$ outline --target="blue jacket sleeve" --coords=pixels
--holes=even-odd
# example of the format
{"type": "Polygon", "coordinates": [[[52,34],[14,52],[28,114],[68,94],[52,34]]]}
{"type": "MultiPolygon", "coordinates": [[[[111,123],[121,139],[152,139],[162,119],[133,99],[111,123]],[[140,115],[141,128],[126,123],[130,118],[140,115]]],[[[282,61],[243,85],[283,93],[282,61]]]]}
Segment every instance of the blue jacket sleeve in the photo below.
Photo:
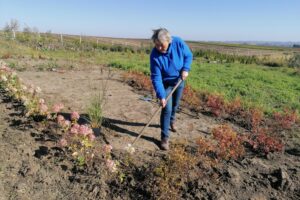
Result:
{"type": "Polygon", "coordinates": [[[191,68],[191,64],[193,59],[193,55],[190,49],[186,43],[182,40],[181,39],[182,44],[182,48],[184,57],[183,67],[182,70],[185,71],[189,72],[191,68]]]}
{"type": "Polygon", "coordinates": [[[151,78],[153,86],[157,96],[157,98],[162,99],[166,98],[166,95],[162,80],[161,70],[158,65],[156,61],[151,57],[150,58],[150,64],[151,78]]]}

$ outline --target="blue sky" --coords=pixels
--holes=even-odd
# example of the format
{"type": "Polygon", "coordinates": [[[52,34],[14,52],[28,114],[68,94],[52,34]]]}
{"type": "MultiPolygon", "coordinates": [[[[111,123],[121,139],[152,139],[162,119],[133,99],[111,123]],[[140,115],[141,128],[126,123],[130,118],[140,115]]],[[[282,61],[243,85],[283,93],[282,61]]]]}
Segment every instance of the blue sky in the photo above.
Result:
{"type": "Polygon", "coordinates": [[[300,41],[300,0],[206,0],[99,0],[0,0],[0,26],[1,30],[10,19],[17,19],[20,23],[20,30],[23,30],[25,24],[31,27],[37,27],[39,31],[44,32],[50,30],[54,33],[63,33],[114,37],[145,38],[151,37],[152,29],[161,27],[165,27],[174,35],[180,36],[187,40],[212,41],[300,41]]]}

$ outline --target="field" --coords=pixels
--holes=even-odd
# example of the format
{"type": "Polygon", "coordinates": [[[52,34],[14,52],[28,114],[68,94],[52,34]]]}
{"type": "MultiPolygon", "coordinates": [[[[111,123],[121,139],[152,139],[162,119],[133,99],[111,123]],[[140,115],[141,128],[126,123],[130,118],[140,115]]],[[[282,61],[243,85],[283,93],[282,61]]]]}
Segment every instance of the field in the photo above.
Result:
{"type": "MultiPolygon", "coordinates": [[[[294,110],[300,108],[299,93],[300,84],[298,80],[300,75],[299,68],[288,67],[288,59],[299,49],[292,49],[273,47],[256,47],[240,46],[224,44],[224,46],[208,43],[205,47],[210,46],[209,50],[200,54],[202,56],[196,56],[192,68],[189,84],[195,89],[201,92],[219,93],[227,100],[231,100],[238,96],[248,105],[257,105],[262,108],[265,112],[269,113],[275,110],[280,111],[286,108],[294,110]],[[236,57],[226,57],[226,52],[237,52],[236,57]],[[244,51],[256,51],[244,59],[244,51]],[[261,55],[253,62],[252,55],[261,55]],[[218,55],[214,52],[220,52],[225,54],[218,55]],[[281,67],[268,66],[273,64],[281,67]]],[[[31,58],[29,65],[33,65],[41,70],[53,67],[74,68],[80,63],[107,65],[117,68],[134,71],[140,71],[149,75],[149,41],[139,40],[132,40],[104,38],[98,39],[97,45],[94,38],[89,38],[86,43],[81,44],[83,51],[74,51],[80,47],[76,38],[69,36],[65,41],[65,45],[69,51],[60,48],[60,43],[52,39],[48,39],[52,45],[45,45],[44,50],[35,50],[30,48],[15,46],[9,46],[2,40],[2,47],[8,47],[0,49],[3,57],[8,57],[7,61],[9,66],[19,68],[26,67],[27,64],[22,61],[31,58]],[[47,51],[46,49],[56,48],[56,51],[47,51]],[[22,59],[9,59],[10,57],[14,58],[25,57],[22,59]]],[[[193,42],[191,45],[196,53],[199,48],[203,48],[203,42],[197,45],[193,42]]]]}
{"type": "Polygon", "coordinates": [[[178,132],[171,134],[171,152],[159,151],[160,132],[158,115],[135,146],[135,152],[128,146],[136,137],[158,106],[149,81],[149,55],[151,48],[151,42],[147,40],[85,37],[80,41],[78,36],[63,36],[52,34],[37,36],[18,33],[16,40],[10,39],[5,33],[1,33],[0,42],[1,74],[0,89],[0,139],[1,150],[0,155],[0,189],[1,199],[35,199],[47,197],[49,199],[241,199],[281,199],[300,199],[300,129],[298,113],[300,106],[300,66],[291,66],[291,60],[299,49],[197,42],[188,42],[195,56],[181,107],[177,115],[178,132]],[[81,135],[77,131],[76,126],[94,131],[81,135]],[[51,109],[58,103],[65,105],[58,112],[51,109]],[[100,114],[101,120],[96,124],[93,120],[93,114],[100,114]],[[101,113],[97,113],[96,106],[100,101],[101,113]],[[59,119],[59,115],[64,116],[63,124],[59,119]],[[68,125],[64,124],[68,120],[73,121],[68,125]],[[37,93],[37,86],[41,88],[41,92],[37,93]],[[78,111],[80,116],[73,118],[78,111]]]}

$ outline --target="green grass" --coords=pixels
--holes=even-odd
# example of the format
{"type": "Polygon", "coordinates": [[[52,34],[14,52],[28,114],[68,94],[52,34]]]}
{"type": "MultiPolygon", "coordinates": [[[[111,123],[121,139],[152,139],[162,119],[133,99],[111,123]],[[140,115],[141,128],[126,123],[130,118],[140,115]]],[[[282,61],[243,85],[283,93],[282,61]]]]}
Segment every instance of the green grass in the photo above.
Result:
{"type": "Polygon", "coordinates": [[[118,68],[125,70],[136,71],[142,72],[147,75],[150,75],[150,66],[148,62],[147,62],[149,59],[149,55],[143,54],[134,54],[130,57],[124,57],[119,55],[114,58],[109,64],[110,66],[118,68]]]}
{"type": "Polygon", "coordinates": [[[293,69],[287,68],[274,68],[255,65],[231,64],[218,64],[194,63],[190,75],[188,83],[197,90],[202,91],[206,91],[212,93],[219,93],[229,100],[233,99],[237,96],[241,97],[247,105],[252,105],[262,107],[266,112],[270,112],[273,110],[283,110],[285,107],[300,110],[300,75],[295,73],[293,69]]]}
{"type": "Polygon", "coordinates": [[[249,44],[233,44],[229,43],[215,42],[196,42],[190,41],[189,43],[196,45],[206,45],[220,47],[229,47],[242,48],[251,49],[264,50],[281,51],[288,50],[286,51],[291,51],[291,48],[286,47],[268,46],[251,45],[249,44]]]}

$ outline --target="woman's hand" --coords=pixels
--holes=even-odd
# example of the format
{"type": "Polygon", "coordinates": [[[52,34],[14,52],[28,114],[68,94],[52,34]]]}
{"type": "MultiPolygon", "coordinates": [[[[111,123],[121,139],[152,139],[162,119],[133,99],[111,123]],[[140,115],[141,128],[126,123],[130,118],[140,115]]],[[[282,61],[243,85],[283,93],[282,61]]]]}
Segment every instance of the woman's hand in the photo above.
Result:
{"type": "Polygon", "coordinates": [[[165,107],[167,102],[166,103],[166,99],[160,99],[160,103],[163,109],[165,107]]]}
{"type": "Polygon", "coordinates": [[[181,75],[182,80],[185,80],[188,76],[188,72],[187,71],[183,71],[182,70],[181,75]]]}

